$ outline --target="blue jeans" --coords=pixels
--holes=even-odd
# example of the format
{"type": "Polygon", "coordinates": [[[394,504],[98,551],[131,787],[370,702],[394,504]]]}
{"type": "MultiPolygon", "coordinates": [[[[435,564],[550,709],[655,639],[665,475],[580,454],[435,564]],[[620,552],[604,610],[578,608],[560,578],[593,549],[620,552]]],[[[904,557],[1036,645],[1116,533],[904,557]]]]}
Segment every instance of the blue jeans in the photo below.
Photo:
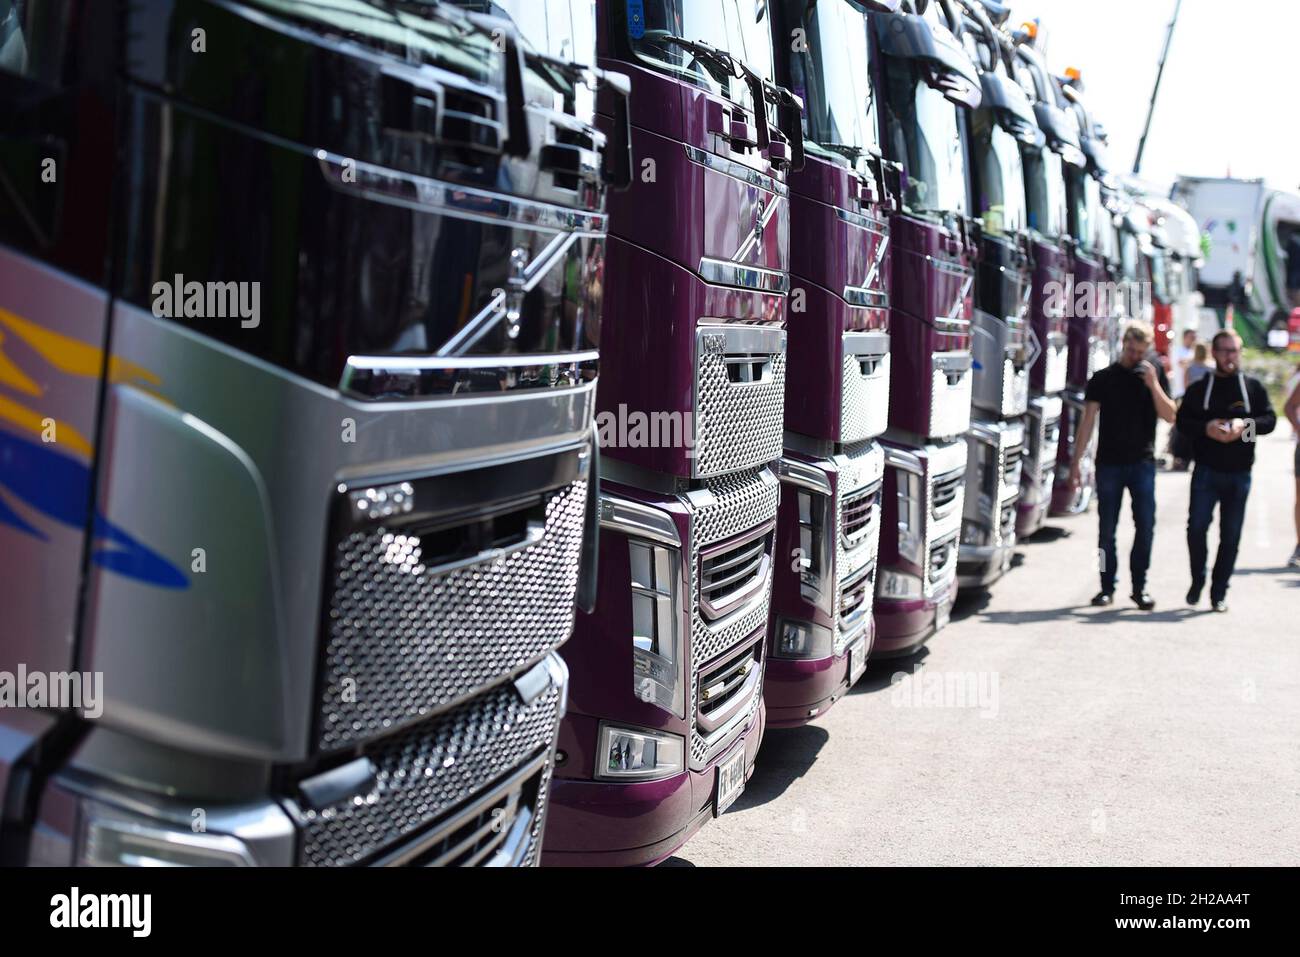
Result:
{"type": "Polygon", "coordinates": [[[1116,532],[1125,488],[1130,492],[1135,535],[1130,557],[1130,571],[1133,593],[1144,591],[1149,567],[1155,521],[1155,462],[1148,460],[1124,465],[1098,464],[1096,470],[1096,491],[1099,513],[1099,538],[1098,545],[1102,566],[1100,570],[1101,590],[1108,593],[1114,591],[1117,577],[1116,532]]]}
{"type": "Polygon", "coordinates": [[[1187,537],[1193,585],[1204,587],[1208,554],[1207,536],[1216,503],[1220,508],[1220,528],[1219,545],[1212,573],[1210,595],[1212,601],[1222,601],[1226,596],[1228,583],[1234,569],[1251,483],[1250,471],[1234,472],[1217,471],[1197,462],[1191,482],[1187,537]]]}

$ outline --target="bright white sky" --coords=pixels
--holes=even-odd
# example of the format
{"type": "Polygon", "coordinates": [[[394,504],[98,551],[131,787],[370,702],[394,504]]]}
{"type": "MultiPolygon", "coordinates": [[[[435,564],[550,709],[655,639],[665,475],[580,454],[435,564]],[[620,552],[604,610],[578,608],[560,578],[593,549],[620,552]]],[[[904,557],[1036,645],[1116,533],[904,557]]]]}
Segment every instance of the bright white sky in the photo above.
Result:
{"type": "MultiPolygon", "coordinates": [[[[1265,178],[1274,188],[1300,189],[1300,1],[1284,0],[1183,0],[1142,162],[1141,176],[1166,188],[1178,174],[1265,178]]],[[[1074,65],[1082,71],[1089,106],[1109,132],[1112,155],[1125,172],[1131,170],[1151,94],[1164,34],[1175,5],[1173,0],[1010,0],[1013,12],[1008,27],[1039,16],[1046,29],[1046,59],[1057,74],[1074,65]]]]}

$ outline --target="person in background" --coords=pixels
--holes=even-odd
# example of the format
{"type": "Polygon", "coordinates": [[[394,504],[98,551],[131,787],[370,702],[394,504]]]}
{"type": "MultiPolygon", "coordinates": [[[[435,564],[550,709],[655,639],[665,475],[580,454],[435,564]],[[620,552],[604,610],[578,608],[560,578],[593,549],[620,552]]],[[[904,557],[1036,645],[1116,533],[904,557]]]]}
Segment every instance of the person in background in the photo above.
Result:
{"type": "Polygon", "coordinates": [[[1170,394],[1175,401],[1181,398],[1187,385],[1186,377],[1188,369],[1194,359],[1194,351],[1197,344],[1197,334],[1195,329],[1188,328],[1183,331],[1180,342],[1174,345],[1171,351],[1171,373],[1170,378],[1172,389],[1170,394]]]}
{"type": "Polygon", "coordinates": [[[1125,328],[1121,358],[1093,375],[1086,388],[1084,410],[1076,436],[1070,472],[1071,487],[1077,487],[1081,482],[1080,463],[1100,415],[1096,478],[1099,513],[1099,541],[1101,590],[1091,601],[1097,608],[1112,604],[1117,575],[1116,532],[1125,488],[1130,492],[1136,532],[1130,557],[1131,597],[1144,612],[1154,609],[1155,601],[1145,589],[1155,524],[1155,435],[1157,418],[1173,423],[1177,409],[1168,394],[1168,382],[1158,357],[1149,356],[1153,338],[1149,323],[1134,321],[1125,328]]]}
{"type": "Polygon", "coordinates": [[[1209,352],[1207,345],[1203,342],[1198,341],[1194,348],[1193,362],[1187,367],[1185,383],[1185,387],[1188,388],[1213,370],[1213,366],[1208,362],[1209,352]]]}
{"type": "Polygon", "coordinates": [[[1195,464],[1191,484],[1187,536],[1192,583],[1187,594],[1187,604],[1197,605],[1206,581],[1207,537],[1216,504],[1220,511],[1219,545],[1210,581],[1210,598],[1214,612],[1227,611],[1226,594],[1235,564],[1249,493],[1257,437],[1273,432],[1277,419],[1263,384],[1240,371],[1241,341],[1234,330],[1223,329],[1213,337],[1211,347],[1215,362],[1214,374],[1203,377],[1186,391],[1177,416],[1177,428],[1193,439],[1195,464]]]}
{"type": "MultiPolygon", "coordinates": [[[[1170,393],[1176,404],[1180,399],[1186,387],[1188,374],[1195,358],[1195,349],[1198,344],[1196,329],[1188,328],[1183,330],[1181,340],[1171,348],[1171,365],[1170,380],[1172,388],[1170,393]]],[[[1172,459],[1171,471],[1185,471],[1188,467],[1188,453],[1177,429],[1170,429],[1166,450],[1172,459]]]]}
{"type": "Polygon", "coordinates": [[[1300,568],[1300,365],[1287,383],[1286,398],[1284,406],[1284,413],[1292,427],[1295,443],[1294,466],[1296,489],[1294,516],[1297,544],[1288,562],[1289,567],[1300,568]]]}

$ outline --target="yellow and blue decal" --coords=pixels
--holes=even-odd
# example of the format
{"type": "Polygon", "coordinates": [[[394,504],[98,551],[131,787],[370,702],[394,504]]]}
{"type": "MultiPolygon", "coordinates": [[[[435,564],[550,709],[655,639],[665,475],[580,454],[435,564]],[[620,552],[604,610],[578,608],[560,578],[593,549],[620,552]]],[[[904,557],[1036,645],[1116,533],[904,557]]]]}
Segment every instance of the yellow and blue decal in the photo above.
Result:
{"type": "MultiPolygon", "coordinates": [[[[61,422],[35,408],[47,394],[47,388],[25,370],[5,348],[9,339],[20,341],[58,373],[68,376],[98,379],[105,370],[103,350],[75,338],[61,335],[0,307],[0,524],[44,542],[50,541],[41,521],[25,519],[14,506],[17,501],[47,520],[82,531],[90,524],[91,562],[114,573],[161,588],[186,589],[190,580],[181,569],[94,510],[93,521],[88,523],[93,497],[91,464],[95,458],[91,440],[69,423],[61,422]]],[[[162,383],[160,377],[138,365],[111,358],[107,366],[108,383],[129,383],[152,392],[162,383]]]]}

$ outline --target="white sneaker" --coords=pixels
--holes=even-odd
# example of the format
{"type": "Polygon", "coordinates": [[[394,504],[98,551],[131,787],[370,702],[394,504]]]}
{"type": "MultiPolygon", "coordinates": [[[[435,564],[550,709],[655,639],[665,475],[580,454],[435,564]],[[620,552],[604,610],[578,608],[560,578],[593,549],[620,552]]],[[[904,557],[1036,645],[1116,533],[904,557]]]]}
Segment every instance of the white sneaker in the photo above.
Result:
{"type": "Polygon", "coordinates": [[[1300,546],[1298,544],[1287,563],[1290,568],[1300,568],[1300,546]]]}

